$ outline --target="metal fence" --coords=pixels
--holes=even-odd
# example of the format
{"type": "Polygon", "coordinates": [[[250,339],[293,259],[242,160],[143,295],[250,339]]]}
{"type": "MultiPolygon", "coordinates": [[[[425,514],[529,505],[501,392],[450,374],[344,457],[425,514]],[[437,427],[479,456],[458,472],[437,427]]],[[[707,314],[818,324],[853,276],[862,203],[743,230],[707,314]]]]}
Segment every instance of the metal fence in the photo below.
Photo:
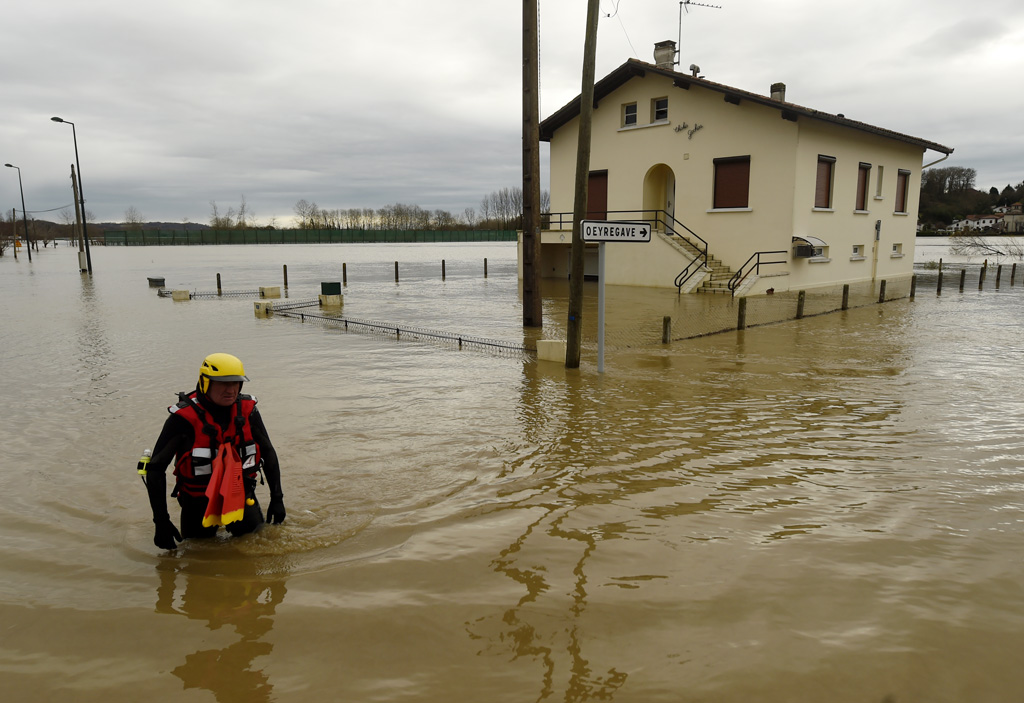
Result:
{"type": "Polygon", "coordinates": [[[90,237],[91,243],[102,246],[246,245],[352,243],[405,243],[517,241],[517,232],[513,230],[332,230],[207,229],[203,230],[109,230],[90,237]]]}

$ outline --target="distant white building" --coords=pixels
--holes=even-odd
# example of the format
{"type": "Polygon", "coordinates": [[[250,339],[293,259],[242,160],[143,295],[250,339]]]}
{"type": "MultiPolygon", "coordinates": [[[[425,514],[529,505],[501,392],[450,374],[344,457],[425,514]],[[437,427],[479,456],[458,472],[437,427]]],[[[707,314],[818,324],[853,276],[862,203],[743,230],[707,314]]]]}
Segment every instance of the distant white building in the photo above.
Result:
{"type": "Polygon", "coordinates": [[[958,232],[967,231],[978,231],[993,230],[1002,231],[1004,223],[1004,215],[1001,211],[988,215],[968,215],[965,219],[955,222],[950,228],[958,232]]]}

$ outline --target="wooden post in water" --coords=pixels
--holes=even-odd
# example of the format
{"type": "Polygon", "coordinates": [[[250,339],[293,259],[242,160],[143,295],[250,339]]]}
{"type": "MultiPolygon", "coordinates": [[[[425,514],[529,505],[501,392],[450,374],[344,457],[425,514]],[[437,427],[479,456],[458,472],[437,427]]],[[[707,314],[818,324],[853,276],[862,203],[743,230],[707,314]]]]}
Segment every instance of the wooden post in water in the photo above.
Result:
{"type": "Polygon", "coordinates": [[[803,289],[798,294],[798,301],[797,306],[796,319],[802,319],[804,315],[804,312],[806,293],[803,289]]]}
{"type": "Polygon", "coordinates": [[[850,288],[849,284],[844,284],[843,288],[842,297],[842,301],[841,310],[848,310],[849,306],[849,292],[850,288]]]}
{"type": "Polygon", "coordinates": [[[1000,283],[1002,266],[1000,263],[997,268],[995,283],[995,288],[998,290],[1000,287],[1000,283]]]}
{"type": "Polygon", "coordinates": [[[671,316],[664,316],[663,319],[662,344],[668,344],[671,340],[671,316]]]}
{"type": "MultiPolygon", "coordinates": [[[[942,296],[943,274],[940,270],[938,275],[937,282],[937,287],[936,292],[937,296],[942,296]]],[[[961,276],[961,289],[962,291],[963,280],[963,276],[961,276]]]]}
{"type": "Polygon", "coordinates": [[[487,263],[487,259],[485,256],[484,261],[484,278],[488,277],[487,263]]]}
{"type": "Polygon", "coordinates": [[[287,264],[283,265],[283,284],[285,289],[289,288],[288,287],[288,279],[287,264]]]}
{"type": "Polygon", "coordinates": [[[737,323],[737,330],[743,330],[746,328],[746,320],[747,300],[746,296],[739,299],[737,323]]]}
{"type": "Polygon", "coordinates": [[[1015,280],[1017,264],[1013,263],[1011,268],[1010,283],[1010,287],[1013,287],[1015,280]]]}
{"type": "Polygon", "coordinates": [[[979,275],[979,279],[978,288],[979,291],[983,289],[983,285],[986,277],[987,267],[987,259],[984,263],[979,275]]]}
{"type": "Polygon", "coordinates": [[[880,282],[880,289],[878,303],[885,303],[886,280],[882,279],[880,282]]]}
{"type": "Polygon", "coordinates": [[[217,293],[219,296],[222,295],[221,276],[220,272],[216,274],[217,288],[217,293]]]}
{"type": "Polygon", "coordinates": [[[961,272],[960,283],[959,288],[959,292],[963,292],[965,286],[966,274],[966,269],[962,269],[961,272]]]}
{"type": "Polygon", "coordinates": [[[398,283],[399,281],[399,263],[400,262],[396,261],[394,262],[395,282],[398,283]]]}
{"type": "Polygon", "coordinates": [[[940,274],[940,276],[943,269],[943,259],[941,258],[940,257],[938,270],[940,274]]]}
{"type": "Polygon", "coordinates": [[[343,262],[342,268],[343,280],[343,285],[347,286],[347,264],[343,262]]]}
{"type": "Polygon", "coordinates": [[[441,265],[442,263],[441,270],[442,276],[442,280],[446,280],[446,261],[442,259],[441,265]]]}
{"type": "Polygon", "coordinates": [[[912,274],[911,283],[910,294],[909,296],[910,300],[914,300],[916,293],[916,287],[917,279],[916,274],[912,274]]]}

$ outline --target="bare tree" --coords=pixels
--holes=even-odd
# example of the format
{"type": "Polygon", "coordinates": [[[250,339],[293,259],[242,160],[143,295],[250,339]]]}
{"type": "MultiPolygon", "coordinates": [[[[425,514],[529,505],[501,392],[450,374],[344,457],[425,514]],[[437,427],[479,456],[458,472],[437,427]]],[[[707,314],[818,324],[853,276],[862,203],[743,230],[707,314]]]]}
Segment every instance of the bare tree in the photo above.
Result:
{"type": "Polygon", "coordinates": [[[135,206],[130,206],[125,210],[124,217],[124,223],[126,227],[133,230],[137,230],[141,229],[144,222],[144,217],[135,206]]]}
{"type": "Polygon", "coordinates": [[[977,233],[953,234],[950,238],[950,253],[968,258],[981,257],[991,257],[997,260],[1004,258],[1019,260],[1024,259],[1024,242],[1015,237],[997,237],[987,236],[977,233]]]}

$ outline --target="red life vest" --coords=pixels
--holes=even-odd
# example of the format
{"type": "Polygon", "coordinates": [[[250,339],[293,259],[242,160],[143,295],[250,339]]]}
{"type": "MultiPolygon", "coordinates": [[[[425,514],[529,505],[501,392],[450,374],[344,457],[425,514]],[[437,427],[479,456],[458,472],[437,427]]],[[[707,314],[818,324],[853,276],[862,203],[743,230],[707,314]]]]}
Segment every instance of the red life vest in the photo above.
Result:
{"type": "Polygon", "coordinates": [[[193,429],[194,438],[191,450],[176,457],[174,473],[179,489],[192,496],[204,496],[211,477],[212,460],[220,445],[228,443],[235,445],[242,463],[244,475],[250,479],[255,480],[261,458],[259,447],[253,438],[249,419],[257,403],[257,398],[242,393],[231,407],[231,416],[226,431],[209,416],[209,412],[199,404],[198,391],[192,391],[178,403],[168,408],[169,412],[188,421],[193,429]]]}

